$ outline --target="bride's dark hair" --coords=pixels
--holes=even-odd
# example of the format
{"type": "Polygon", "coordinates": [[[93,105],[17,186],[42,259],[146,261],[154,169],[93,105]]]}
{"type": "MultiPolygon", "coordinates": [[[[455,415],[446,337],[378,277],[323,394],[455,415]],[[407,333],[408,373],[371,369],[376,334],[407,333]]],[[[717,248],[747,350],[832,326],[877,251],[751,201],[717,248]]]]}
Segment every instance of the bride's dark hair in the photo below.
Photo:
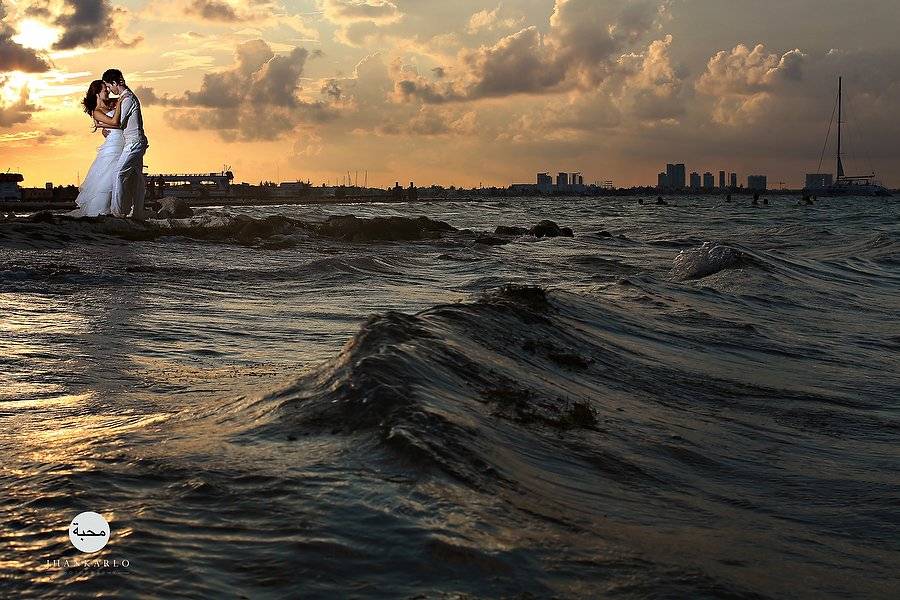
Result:
{"type": "Polygon", "coordinates": [[[97,106],[97,96],[101,91],[105,85],[101,79],[92,81],[82,102],[86,114],[92,115],[97,106]]]}

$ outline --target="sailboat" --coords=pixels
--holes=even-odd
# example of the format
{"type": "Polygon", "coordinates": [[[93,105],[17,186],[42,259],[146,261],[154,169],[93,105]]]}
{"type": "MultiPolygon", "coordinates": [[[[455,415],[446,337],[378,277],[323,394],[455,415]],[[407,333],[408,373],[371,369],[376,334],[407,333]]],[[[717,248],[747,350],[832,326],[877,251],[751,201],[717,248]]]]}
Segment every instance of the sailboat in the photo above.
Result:
{"type": "Polygon", "coordinates": [[[842,142],[843,108],[842,83],[842,77],[839,77],[838,86],[837,111],[837,137],[836,176],[832,181],[830,175],[816,175],[814,181],[808,178],[806,192],[828,196],[891,196],[890,192],[877,180],[874,172],[869,175],[850,176],[845,174],[843,163],[842,142]]]}

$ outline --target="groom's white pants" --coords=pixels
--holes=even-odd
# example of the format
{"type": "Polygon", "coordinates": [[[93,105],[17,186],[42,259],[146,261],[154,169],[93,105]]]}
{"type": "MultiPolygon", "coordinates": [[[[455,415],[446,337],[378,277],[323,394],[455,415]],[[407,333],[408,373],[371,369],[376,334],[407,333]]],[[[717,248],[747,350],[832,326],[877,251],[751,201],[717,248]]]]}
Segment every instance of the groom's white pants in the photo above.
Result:
{"type": "Polygon", "coordinates": [[[148,145],[144,139],[131,141],[126,140],[126,144],[118,161],[116,168],[117,173],[113,183],[111,202],[111,213],[118,216],[126,216],[133,210],[133,217],[137,219],[144,219],[144,213],[145,183],[143,175],[143,158],[148,145]]]}

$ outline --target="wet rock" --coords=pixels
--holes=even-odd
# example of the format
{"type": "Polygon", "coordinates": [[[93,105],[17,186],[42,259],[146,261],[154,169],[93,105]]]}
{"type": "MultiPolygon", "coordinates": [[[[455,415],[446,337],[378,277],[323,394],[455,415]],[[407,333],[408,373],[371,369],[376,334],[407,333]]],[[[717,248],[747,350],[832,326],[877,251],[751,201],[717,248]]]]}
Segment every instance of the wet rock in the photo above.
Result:
{"type": "Polygon", "coordinates": [[[512,236],[523,235],[527,234],[529,230],[527,228],[512,226],[497,226],[494,233],[498,235],[505,235],[512,236]]]}
{"type": "Polygon", "coordinates": [[[664,206],[668,206],[669,204],[666,200],[661,197],[658,197],[656,201],[656,205],[664,206]]]}
{"type": "Polygon", "coordinates": [[[477,244],[481,244],[491,246],[496,246],[508,244],[511,240],[507,238],[502,238],[495,236],[487,234],[480,234],[476,237],[475,242],[477,244]]]}
{"type": "Polygon", "coordinates": [[[439,238],[442,232],[456,230],[445,222],[432,220],[426,217],[411,218],[405,217],[389,217],[359,218],[352,215],[333,216],[320,226],[319,232],[326,236],[349,241],[361,242],[366,241],[393,241],[431,239],[439,238]]]}
{"type": "Polygon", "coordinates": [[[611,233],[612,232],[610,232],[606,230],[600,230],[602,231],[598,231],[596,235],[603,238],[609,238],[613,237],[611,233]]]}
{"type": "Polygon", "coordinates": [[[56,216],[53,212],[48,210],[44,210],[36,213],[31,216],[30,221],[34,223],[53,223],[57,221],[56,216]]]}
{"type": "Polygon", "coordinates": [[[159,207],[156,214],[156,218],[161,219],[181,219],[193,217],[194,212],[187,203],[187,202],[181,199],[172,197],[167,197],[159,201],[159,207]]]}
{"type": "Polygon", "coordinates": [[[242,244],[250,244],[255,243],[261,239],[266,239],[276,236],[283,236],[292,234],[302,227],[302,224],[294,220],[281,216],[270,216],[264,219],[255,219],[240,214],[227,228],[227,236],[242,244]]]}
{"type": "Polygon", "coordinates": [[[573,231],[569,228],[560,228],[555,222],[548,220],[542,220],[529,231],[530,234],[536,237],[573,237],[573,231]]]}

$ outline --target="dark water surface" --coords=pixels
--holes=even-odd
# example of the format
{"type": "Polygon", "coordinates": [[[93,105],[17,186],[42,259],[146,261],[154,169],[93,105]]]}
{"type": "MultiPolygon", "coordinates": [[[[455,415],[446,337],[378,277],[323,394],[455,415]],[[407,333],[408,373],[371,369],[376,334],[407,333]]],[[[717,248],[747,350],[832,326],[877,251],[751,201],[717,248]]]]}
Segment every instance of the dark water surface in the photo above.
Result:
{"type": "Polygon", "coordinates": [[[87,224],[0,225],[0,597],[340,597],[895,598],[900,596],[900,206],[895,199],[831,199],[808,208],[777,196],[766,209],[709,199],[677,199],[678,206],[640,206],[631,198],[205,210],[203,218],[279,215],[318,222],[333,214],[427,216],[460,228],[491,232],[498,225],[531,226],[546,217],[575,230],[575,238],[518,238],[505,245],[477,245],[466,231],[422,241],[347,243],[301,231],[266,233],[256,240],[194,240],[178,234],[134,242],[87,224]],[[113,530],[108,546],[95,555],[82,555],[68,541],[69,520],[85,509],[105,514],[113,530]],[[50,561],[127,560],[129,567],[57,566],[50,561]]]}

